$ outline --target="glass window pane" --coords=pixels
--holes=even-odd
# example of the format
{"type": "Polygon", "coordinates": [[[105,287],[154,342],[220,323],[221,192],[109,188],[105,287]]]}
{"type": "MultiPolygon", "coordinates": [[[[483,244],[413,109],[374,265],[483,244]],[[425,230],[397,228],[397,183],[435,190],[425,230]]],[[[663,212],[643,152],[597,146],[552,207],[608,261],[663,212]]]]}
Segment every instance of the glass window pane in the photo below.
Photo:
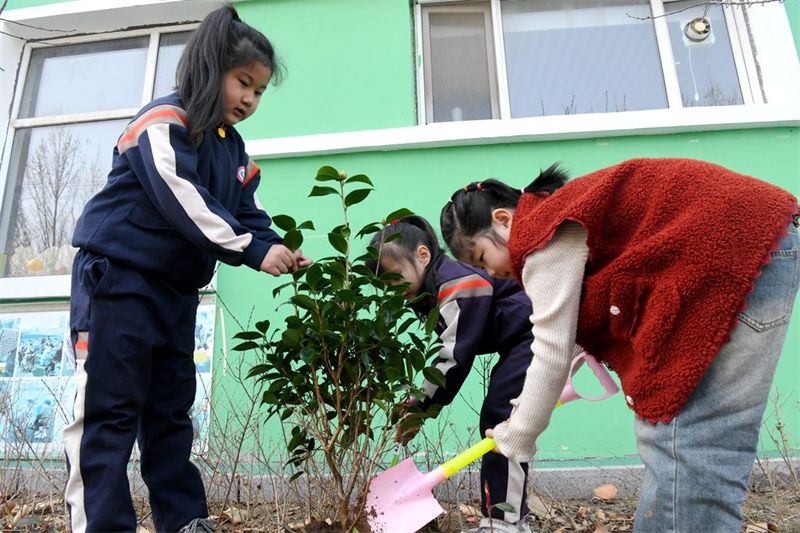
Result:
{"type": "Polygon", "coordinates": [[[722,7],[718,5],[697,4],[693,1],[682,1],[665,4],[665,11],[670,14],[667,19],[674,58],[684,107],[732,105],[742,104],[743,100],[726,23],[722,7]],[[688,38],[684,30],[691,20],[705,15],[710,23],[710,31],[701,41],[688,38]]]}
{"type": "Polygon", "coordinates": [[[432,88],[433,121],[438,122],[492,118],[492,111],[487,52],[487,37],[485,27],[485,15],[481,12],[473,13],[429,13],[430,39],[430,67],[432,88]]]}
{"type": "Polygon", "coordinates": [[[512,117],[522,117],[667,108],[666,93],[652,19],[639,20],[633,17],[650,17],[649,3],[645,0],[502,0],[501,7],[511,111],[512,117]]]}
{"type": "Polygon", "coordinates": [[[186,43],[192,32],[162,34],[160,38],[154,89],[154,98],[166,95],[174,91],[176,84],[175,74],[177,65],[186,43]]]}
{"type": "Polygon", "coordinates": [[[141,106],[147,51],[148,36],[134,38],[36,49],[32,51],[19,116],[24,118],[73,113],[130,108],[137,108],[141,106]]]}
{"type": "Polygon", "coordinates": [[[109,121],[23,129],[18,130],[15,135],[10,169],[0,223],[0,274],[6,277],[63,274],[69,273],[75,250],[69,244],[77,220],[87,200],[104,185],[111,166],[113,146],[128,120],[109,121]]]}

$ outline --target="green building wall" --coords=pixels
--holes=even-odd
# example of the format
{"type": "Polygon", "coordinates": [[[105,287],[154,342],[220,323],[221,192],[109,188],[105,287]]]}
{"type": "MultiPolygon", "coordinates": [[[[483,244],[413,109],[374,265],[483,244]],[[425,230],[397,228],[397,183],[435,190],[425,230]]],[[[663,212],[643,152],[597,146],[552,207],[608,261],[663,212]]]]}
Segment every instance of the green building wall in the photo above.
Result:
{"type": "MultiPolygon", "coordinates": [[[[369,174],[377,188],[368,201],[354,210],[354,225],[377,219],[397,207],[407,207],[437,222],[439,209],[455,188],[473,179],[497,177],[523,186],[539,170],[558,160],[575,176],[633,157],[686,157],[704,159],[765,179],[800,196],[800,134],[796,128],[769,128],[487,145],[263,159],[260,199],[271,214],[288,213],[300,221],[311,217],[321,230],[340,221],[334,204],[325,198],[307,198],[317,168],[326,164],[355,173],[369,174]]],[[[246,140],[334,132],[413,126],[416,122],[415,67],[412,12],[409,0],[250,0],[236,4],[243,19],[261,29],[272,40],[287,67],[287,75],[279,87],[270,87],[257,114],[239,128],[246,140]]],[[[557,410],[548,429],[539,440],[539,460],[560,460],[579,465],[636,461],[633,416],[620,395],[601,403],[575,402],[557,410]]],[[[225,344],[219,327],[216,336],[215,391],[236,389],[230,374],[221,371],[221,349],[232,345],[239,323],[281,316],[271,290],[282,281],[242,268],[223,266],[218,271],[218,304],[224,311],[225,344]]],[[[782,417],[795,453],[800,444],[800,305],[795,305],[795,313],[773,388],[782,397],[782,417]]],[[[442,416],[459,423],[446,431],[445,451],[452,452],[475,433],[482,388],[476,367],[460,398],[442,416]]],[[[303,250],[313,258],[330,253],[324,233],[307,235],[303,250]]],[[[800,52],[800,0],[786,0],[785,5],[800,52]]],[[[254,355],[229,351],[225,356],[229,368],[254,363],[254,355]]],[[[230,396],[217,393],[215,415],[223,419],[229,415],[230,396]]],[[[54,3],[46,0],[10,0],[7,9],[54,3]]],[[[266,425],[266,435],[280,436],[276,421],[266,425]]],[[[776,453],[774,443],[763,442],[765,453],[776,453]]]]}

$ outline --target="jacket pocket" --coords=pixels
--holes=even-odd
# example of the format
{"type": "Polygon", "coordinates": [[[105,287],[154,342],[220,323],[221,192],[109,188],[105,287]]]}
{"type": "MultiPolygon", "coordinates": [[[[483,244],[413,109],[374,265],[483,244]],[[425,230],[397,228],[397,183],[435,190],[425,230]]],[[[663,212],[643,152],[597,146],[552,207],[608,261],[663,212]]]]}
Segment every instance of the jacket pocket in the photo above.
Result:
{"type": "Polygon", "coordinates": [[[125,216],[128,221],[141,228],[156,230],[175,230],[164,217],[153,208],[140,202],[133,204],[125,216]]]}
{"type": "Polygon", "coordinates": [[[609,311],[611,335],[616,339],[630,342],[634,351],[646,357],[657,352],[664,339],[672,332],[681,307],[680,293],[676,285],[668,280],[650,281],[646,279],[634,279],[615,283],[611,287],[609,311]]]}

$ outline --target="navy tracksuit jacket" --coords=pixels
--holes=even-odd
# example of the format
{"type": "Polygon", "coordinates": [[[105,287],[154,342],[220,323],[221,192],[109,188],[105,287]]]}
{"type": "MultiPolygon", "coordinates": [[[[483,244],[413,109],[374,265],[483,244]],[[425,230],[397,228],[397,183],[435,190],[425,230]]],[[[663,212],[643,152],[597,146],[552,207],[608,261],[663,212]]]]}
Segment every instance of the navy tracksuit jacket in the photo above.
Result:
{"type": "MultiPolygon", "coordinates": [[[[520,286],[513,280],[500,280],[491,277],[483,270],[453,260],[445,256],[431,267],[436,269],[436,288],[427,290],[435,295],[440,312],[440,319],[436,329],[443,345],[434,364],[444,375],[446,387],[442,388],[426,381],[422,388],[428,398],[419,405],[423,410],[432,404],[447,405],[454,399],[467,377],[477,355],[499,353],[499,359],[492,370],[487,392],[480,414],[480,434],[509,418],[512,410],[511,400],[517,398],[522,390],[526,372],[532,360],[531,346],[533,339],[530,318],[532,310],[530,301],[520,286]]],[[[528,465],[509,461],[500,454],[491,452],[483,457],[481,469],[481,493],[483,514],[488,517],[484,484],[488,482],[492,504],[508,502],[517,512],[505,512],[496,508],[492,510],[492,517],[514,523],[527,514],[526,489],[528,465]]],[[[430,309],[424,303],[415,305],[417,311],[425,313],[430,309]]]]}
{"type": "Polygon", "coordinates": [[[206,131],[198,147],[188,137],[187,118],[178,94],[171,94],[147,104],[128,125],[114,148],[113,164],[106,186],[88,202],[74,232],[73,245],[80,248],[73,265],[70,324],[76,362],[77,393],[74,411],[75,419],[63,432],[69,472],[65,497],[70,510],[73,531],[134,531],[137,526],[125,469],[135,440],[139,442],[142,475],[148,487],[154,522],[158,531],[175,531],[196,517],[207,517],[205,493],[198,469],[189,461],[193,432],[188,412],[195,396],[194,335],[198,290],[211,280],[217,259],[232,265],[246,264],[257,271],[270,246],[281,241],[254,195],[260,179],[259,169],[245,153],[243,141],[234,128],[206,131]]]}

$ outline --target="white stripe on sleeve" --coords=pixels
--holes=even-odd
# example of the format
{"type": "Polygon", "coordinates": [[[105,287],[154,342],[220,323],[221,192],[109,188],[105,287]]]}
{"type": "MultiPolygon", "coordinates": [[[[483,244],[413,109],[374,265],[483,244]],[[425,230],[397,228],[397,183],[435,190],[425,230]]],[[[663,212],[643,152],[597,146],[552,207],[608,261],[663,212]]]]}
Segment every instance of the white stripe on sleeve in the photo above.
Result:
{"type": "Polygon", "coordinates": [[[208,240],[224,249],[236,252],[243,252],[250,244],[254,236],[250,233],[236,234],[232,227],[221,217],[209,209],[202,196],[192,183],[178,176],[176,168],[175,153],[171,146],[169,134],[170,124],[155,124],[147,129],[154,162],[158,172],[188,216],[192,219],[197,227],[208,240]]]}

